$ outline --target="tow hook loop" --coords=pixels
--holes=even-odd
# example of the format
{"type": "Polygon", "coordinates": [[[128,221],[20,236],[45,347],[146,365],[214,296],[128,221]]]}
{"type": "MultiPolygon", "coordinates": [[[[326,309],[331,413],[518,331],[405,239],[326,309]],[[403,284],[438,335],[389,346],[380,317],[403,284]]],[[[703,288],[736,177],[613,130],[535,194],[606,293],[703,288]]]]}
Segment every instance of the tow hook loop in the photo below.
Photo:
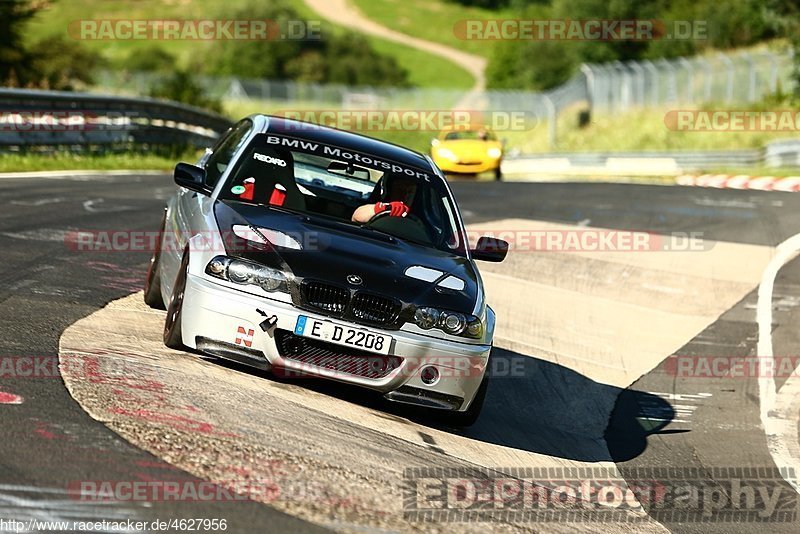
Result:
{"type": "Polygon", "coordinates": [[[274,315],[270,317],[263,311],[259,309],[255,310],[264,317],[268,317],[264,321],[259,324],[259,327],[271,337],[272,337],[277,324],[278,318],[274,315]]]}

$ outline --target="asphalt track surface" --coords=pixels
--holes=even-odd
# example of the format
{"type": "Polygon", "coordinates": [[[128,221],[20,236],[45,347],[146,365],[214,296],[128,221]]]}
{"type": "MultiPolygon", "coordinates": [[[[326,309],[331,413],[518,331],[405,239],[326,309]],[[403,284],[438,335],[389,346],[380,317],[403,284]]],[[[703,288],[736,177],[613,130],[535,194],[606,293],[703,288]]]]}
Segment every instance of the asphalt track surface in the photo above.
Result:
{"type": "MultiPolygon", "coordinates": [[[[482,421],[460,437],[562,460],[593,462],[609,460],[598,447],[598,431],[621,474],[637,480],[640,467],[705,468],[711,484],[715,478],[709,467],[774,467],[758,417],[758,389],[753,378],[676,378],[666,363],[654,364],[627,389],[610,384],[528,353],[525,362],[554,389],[541,393],[542,410],[530,409],[518,414],[515,406],[503,405],[502,390],[518,387],[509,383],[490,393],[482,421]],[[581,443],[581,426],[567,428],[558,421],[574,409],[577,403],[601,405],[585,432],[589,446],[581,443]]],[[[60,336],[69,326],[115,300],[139,291],[149,257],[147,253],[77,252],[65,245],[65,232],[73,230],[155,230],[162,202],[175,190],[168,176],[0,179],[0,299],[0,357],[57,361],[60,336]]],[[[164,458],[143,451],[88,415],[71,396],[60,377],[31,377],[3,374],[0,391],[22,396],[22,404],[0,404],[4,440],[0,440],[0,517],[21,519],[163,519],[183,517],[225,518],[231,532],[251,532],[254,525],[302,532],[319,530],[321,526],[291,516],[269,505],[248,501],[202,503],[182,502],[140,502],[82,503],[67,493],[72,483],[88,480],[160,480],[166,476],[193,479],[164,458]]],[[[462,183],[453,184],[467,223],[479,226],[501,218],[653,232],[702,232],[705,239],[768,249],[800,231],[800,195],[678,187],[594,184],[462,183]]],[[[673,353],[683,355],[740,357],[755,354],[756,330],[754,307],[755,291],[749,290],[673,353]]],[[[394,461],[434,466],[473,466],[471,462],[453,456],[428,433],[423,446],[355,426],[343,427],[359,433],[367,453],[391,449],[394,461]]],[[[777,354],[796,354],[800,271],[796,260],[781,270],[775,287],[773,336],[777,354]]],[[[660,516],[657,521],[671,531],[796,532],[797,522],[733,523],[713,519],[690,521],[660,516]]],[[[587,530],[614,530],[613,525],[550,524],[522,526],[543,531],[586,526],[587,530]]],[[[359,403],[358,394],[310,386],[309,391],[333,395],[343,402],[359,403]]],[[[317,521],[333,529],[358,529],[358,524],[317,521]]],[[[510,345],[498,351],[498,357],[511,360],[519,356],[510,345]]],[[[386,417],[403,418],[407,414],[386,410],[386,417]]],[[[541,265],[543,278],[552,266],[544,259],[541,265]]],[[[789,485],[777,480],[775,486],[791,492],[789,485]]],[[[539,266],[525,265],[531,277],[539,266]]],[[[409,527],[424,530],[424,523],[409,527]]]]}

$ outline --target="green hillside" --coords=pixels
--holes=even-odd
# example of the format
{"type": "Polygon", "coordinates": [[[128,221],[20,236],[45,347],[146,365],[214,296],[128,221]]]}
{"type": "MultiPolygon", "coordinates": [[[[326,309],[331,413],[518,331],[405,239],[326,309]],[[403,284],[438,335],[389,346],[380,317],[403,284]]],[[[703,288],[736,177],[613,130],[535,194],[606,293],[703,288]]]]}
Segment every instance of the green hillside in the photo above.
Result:
{"type": "MultiPolygon", "coordinates": [[[[47,4],[30,23],[26,38],[30,45],[49,37],[60,37],[75,40],[70,33],[70,23],[74,27],[83,19],[101,20],[126,19],[138,20],[145,19],[229,18],[238,10],[250,5],[252,0],[230,0],[222,6],[219,2],[211,0],[114,0],[61,0],[47,4]]],[[[205,58],[212,57],[220,43],[213,41],[166,40],[156,41],[125,40],[82,40],[76,42],[102,55],[111,69],[124,69],[130,57],[138,51],[151,55],[155,47],[176,57],[178,67],[203,70],[205,58]]],[[[473,79],[466,71],[441,58],[412,48],[366,35],[366,40],[377,52],[394,58],[402,69],[406,70],[408,81],[412,86],[454,88],[460,89],[472,87],[473,79]]],[[[319,21],[320,17],[301,2],[292,2],[291,6],[303,20],[319,21]]],[[[323,20],[323,39],[327,31],[339,35],[346,31],[323,20]]]]}

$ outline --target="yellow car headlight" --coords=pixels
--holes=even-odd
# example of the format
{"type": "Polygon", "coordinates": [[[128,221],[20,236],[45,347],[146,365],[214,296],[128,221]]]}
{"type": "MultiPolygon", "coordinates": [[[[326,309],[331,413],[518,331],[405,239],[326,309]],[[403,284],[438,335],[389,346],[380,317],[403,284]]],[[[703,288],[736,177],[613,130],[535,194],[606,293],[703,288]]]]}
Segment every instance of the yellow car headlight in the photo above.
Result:
{"type": "Polygon", "coordinates": [[[488,149],[487,154],[490,158],[495,158],[493,159],[500,158],[502,154],[502,153],[501,149],[496,147],[493,147],[488,149]]]}
{"type": "Polygon", "coordinates": [[[446,148],[442,147],[437,149],[437,155],[441,158],[449,160],[455,162],[458,160],[457,156],[450,150],[446,148]]]}

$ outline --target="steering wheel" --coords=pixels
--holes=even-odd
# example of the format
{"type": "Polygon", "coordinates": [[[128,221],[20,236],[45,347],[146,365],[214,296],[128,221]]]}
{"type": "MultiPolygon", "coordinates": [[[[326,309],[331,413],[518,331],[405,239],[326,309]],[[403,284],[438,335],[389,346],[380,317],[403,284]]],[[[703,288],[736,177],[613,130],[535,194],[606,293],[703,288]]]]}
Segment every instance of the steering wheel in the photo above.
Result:
{"type": "MultiPolygon", "coordinates": [[[[364,223],[364,226],[369,226],[376,222],[390,216],[390,210],[386,210],[377,213],[372,216],[368,221],[364,223]]],[[[403,219],[408,219],[415,223],[425,227],[421,219],[415,215],[409,212],[407,212],[405,217],[397,217],[403,219]]]]}
{"type": "Polygon", "coordinates": [[[390,217],[390,211],[385,211],[375,214],[363,225],[368,228],[377,222],[384,221],[388,222],[398,219],[408,221],[409,224],[402,223],[389,232],[391,234],[402,239],[410,239],[414,241],[434,243],[435,239],[431,234],[430,230],[418,216],[409,213],[404,217],[390,217]]]}

